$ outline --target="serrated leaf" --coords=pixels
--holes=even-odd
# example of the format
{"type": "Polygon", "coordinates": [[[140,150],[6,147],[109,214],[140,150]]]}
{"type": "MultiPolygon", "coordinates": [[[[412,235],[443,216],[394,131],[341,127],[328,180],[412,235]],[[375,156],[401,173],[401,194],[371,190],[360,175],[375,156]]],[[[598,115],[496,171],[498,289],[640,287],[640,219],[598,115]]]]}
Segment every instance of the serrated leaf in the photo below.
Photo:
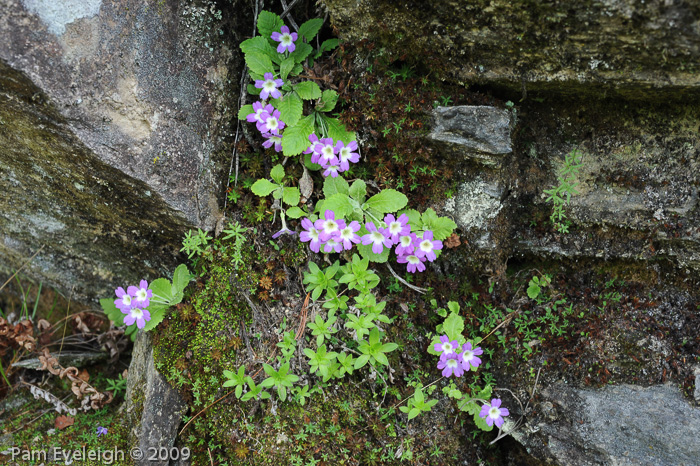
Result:
{"type": "Polygon", "coordinates": [[[335,49],[339,44],[339,39],[329,39],[322,42],[322,43],[316,56],[317,57],[321,55],[322,53],[335,49]]]}
{"type": "Polygon", "coordinates": [[[287,126],[291,127],[295,126],[301,117],[303,112],[303,103],[299,97],[292,93],[289,93],[279,99],[275,99],[271,100],[271,104],[280,111],[280,120],[284,122],[287,126]]]}
{"type": "Polygon", "coordinates": [[[486,422],[485,418],[481,418],[478,411],[474,416],[474,421],[477,427],[484,431],[489,432],[493,429],[493,425],[489,426],[486,422]]]}
{"type": "Polygon", "coordinates": [[[182,293],[192,279],[192,276],[189,271],[185,264],[180,264],[175,270],[173,276],[173,294],[182,293]]]}
{"type": "Polygon", "coordinates": [[[172,283],[168,280],[164,278],[159,278],[150,283],[149,287],[152,291],[153,295],[152,301],[164,301],[167,303],[173,300],[172,283]]]}
{"type": "Polygon", "coordinates": [[[321,97],[321,102],[317,105],[316,110],[326,112],[332,111],[335,107],[338,99],[338,93],[333,90],[324,90],[321,97]]]}
{"type": "Polygon", "coordinates": [[[366,184],[363,180],[357,179],[352,184],[349,189],[349,195],[355,200],[360,203],[364,203],[366,194],[366,184]]]}
{"type": "Polygon", "coordinates": [[[282,139],[283,153],[286,156],[294,156],[299,154],[309,147],[309,137],[314,129],[314,115],[308,115],[300,120],[296,125],[288,128],[285,128],[282,139]]]}
{"type": "Polygon", "coordinates": [[[327,210],[332,210],[335,214],[336,218],[342,218],[352,211],[352,207],[349,201],[347,194],[337,193],[316,204],[318,212],[324,212],[327,210]]]}
{"type": "Polygon", "coordinates": [[[307,100],[311,100],[320,98],[322,94],[319,86],[315,83],[311,81],[304,81],[294,86],[294,89],[302,99],[307,100]]]}
{"type": "Polygon", "coordinates": [[[241,42],[240,47],[244,54],[253,53],[261,53],[269,57],[273,61],[279,60],[281,56],[272,46],[267,38],[260,36],[256,36],[241,42]]]}
{"type": "Polygon", "coordinates": [[[457,226],[456,223],[447,217],[438,217],[433,209],[429,207],[422,215],[423,230],[432,230],[435,241],[436,240],[443,240],[450,236],[457,226]]]}
{"type": "Polygon", "coordinates": [[[298,206],[300,199],[300,193],[298,188],[294,187],[285,187],[283,194],[283,201],[287,204],[291,206],[298,206]]]}
{"type": "Polygon", "coordinates": [[[313,47],[309,44],[297,42],[295,51],[290,54],[290,57],[294,59],[295,62],[299,64],[304,61],[309,54],[313,51],[313,47]]]}
{"type": "Polygon", "coordinates": [[[273,32],[280,32],[281,28],[284,24],[283,20],[277,15],[271,12],[263,10],[259,13],[257,21],[257,25],[258,31],[262,37],[266,39],[270,39],[273,32]]]}
{"type": "Polygon", "coordinates": [[[280,66],[280,70],[281,78],[282,79],[286,81],[289,75],[293,69],[295,65],[296,64],[292,58],[289,57],[282,61],[282,62],[280,66]]]}
{"type": "Polygon", "coordinates": [[[298,35],[304,38],[309,43],[317,34],[323,24],[323,20],[320,18],[315,18],[305,22],[300,26],[298,31],[298,35]]]}
{"type": "Polygon", "coordinates": [[[306,213],[300,208],[295,206],[296,207],[290,207],[292,208],[286,210],[286,215],[291,218],[296,219],[306,215],[306,213]]]}
{"type": "Polygon", "coordinates": [[[251,187],[251,191],[258,196],[263,197],[267,196],[271,193],[280,186],[265,179],[258,179],[251,187]]]}
{"type": "Polygon", "coordinates": [[[115,299],[109,298],[104,298],[99,301],[102,308],[105,313],[109,319],[115,323],[115,326],[120,326],[124,325],[123,319],[125,315],[118,309],[114,303],[115,299]]]}
{"type": "Polygon", "coordinates": [[[268,56],[260,52],[252,52],[245,55],[245,60],[248,67],[252,73],[256,73],[262,75],[266,73],[272,73],[274,70],[273,64],[268,56]]]}
{"type": "Polygon", "coordinates": [[[246,120],[247,116],[252,113],[254,113],[254,111],[252,105],[245,105],[240,108],[238,115],[238,119],[241,120],[246,120]]]}
{"type": "Polygon", "coordinates": [[[331,118],[324,115],[321,115],[327,127],[328,132],[328,136],[332,138],[335,141],[342,141],[346,144],[356,139],[354,134],[356,133],[347,131],[343,123],[342,123],[336,118],[331,118]]]}
{"type": "Polygon", "coordinates": [[[322,166],[319,164],[311,162],[311,158],[312,154],[304,154],[304,166],[309,170],[314,171],[318,171],[322,169],[322,166]]]}
{"type": "Polygon", "coordinates": [[[365,209],[373,209],[382,214],[396,212],[404,208],[408,202],[407,196],[393,189],[385,189],[367,200],[363,208],[365,209]]]}
{"type": "Polygon", "coordinates": [[[165,317],[167,312],[167,308],[163,309],[156,310],[152,310],[151,311],[149,307],[150,318],[151,317],[149,321],[147,321],[142,331],[149,331],[155,328],[161,322],[162,322],[165,317]]]}
{"type": "Polygon", "coordinates": [[[456,313],[451,313],[445,320],[443,327],[443,331],[448,337],[450,341],[457,340],[461,342],[462,338],[462,333],[464,329],[464,319],[456,313]]]}
{"type": "Polygon", "coordinates": [[[262,90],[261,88],[257,88],[252,84],[248,84],[247,87],[247,92],[252,95],[260,95],[260,94],[262,90]]]}
{"type": "Polygon", "coordinates": [[[367,245],[359,244],[357,246],[359,254],[364,258],[368,258],[371,262],[382,263],[387,262],[391,248],[384,248],[381,254],[377,254],[372,251],[372,244],[367,245]]]}
{"type": "Polygon", "coordinates": [[[335,178],[329,177],[325,178],[324,182],[323,191],[325,197],[328,198],[333,195],[339,193],[347,195],[349,192],[349,187],[348,182],[341,176],[335,178]]]}
{"type": "Polygon", "coordinates": [[[409,223],[411,226],[411,231],[414,232],[422,230],[422,225],[421,214],[417,210],[411,209],[405,209],[398,212],[396,216],[398,217],[404,214],[408,215],[409,219],[409,223]]]}
{"type": "Polygon", "coordinates": [[[274,181],[275,181],[280,185],[282,185],[282,181],[285,175],[285,171],[283,166],[280,164],[276,164],[272,169],[270,174],[274,181]]]}

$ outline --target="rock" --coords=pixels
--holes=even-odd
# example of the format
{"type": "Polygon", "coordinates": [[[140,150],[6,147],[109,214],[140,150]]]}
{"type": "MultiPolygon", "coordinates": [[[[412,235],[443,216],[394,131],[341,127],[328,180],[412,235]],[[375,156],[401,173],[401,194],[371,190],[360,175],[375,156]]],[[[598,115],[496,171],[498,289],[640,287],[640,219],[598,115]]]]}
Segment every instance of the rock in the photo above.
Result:
{"type": "Polygon", "coordinates": [[[694,371],[695,379],[695,383],[694,398],[697,403],[700,403],[700,366],[697,366],[694,371]]]}
{"type": "Polygon", "coordinates": [[[217,155],[225,153],[238,77],[229,73],[239,63],[221,37],[213,1],[204,0],[197,8],[185,0],[165,2],[83,0],[3,0],[0,4],[0,188],[5,194],[0,200],[0,268],[7,272],[18,267],[43,245],[43,249],[24,272],[68,294],[73,286],[72,298],[87,301],[111,295],[115,287],[140,278],[162,276],[172,272],[185,230],[192,227],[213,228],[219,216],[217,197],[228,161],[217,155]]]}
{"type": "MultiPolygon", "coordinates": [[[[74,367],[78,368],[90,365],[107,359],[108,357],[107,353],[103,352],[62,352],[61,354],[55,356],[63,367],[74,367]]],[[[41,365],[41,364],[38,358],[29,358],[17,362],[13,364],[14,367],[18,367],[30,369],[38,369],[41,365]]]]}
{"type": "Polygon", "coordinates": [[[539,416],[529,420],[523,428],[513,433],[513,437],[527,448],[529,453],[540,460],[556,464],[579,465],[609,464],[614,465],[655,465],[660,464],[695,465],[700,457],[700,445],[697,441],[700,431],[700,409],[691,407],[676,388],[670,385],[662,385],[645,388],[631,385],[611,386],[596,390],[583,390],[556,383],[542,391],[540,407],[550,406],[549,410],[543,408],[543,417],[539,416]]]}
{"type": "Polygon", "coordinates": [[[700,60],[700,12],[693,3],[658,0],[639,2],[633,0],[568,2],[491,0],[453,0],[440,2],[377,0],[323,0],[343,41],[354,42],[366,39],[376,42],[388,55],[403,60],[407,52],[415,60],[429,63],[431,73],[439,78],[450,78],[459,82],[489,82],[524,94],[532,90],[545,90],[560,93],[582,92],[592,96],[616,94],[634,98],[681,99],[700,88],[700,76],[693,64],[700,60]]]}
{"type": "MultiPolygon", "coordinates": [[[[131,448],[138,447],[145,456],[139,461],[135,461],[135,465],[154,466],[169,466],[169,460],[148,461],[147,452],[164,448],[171,449],[175,444],[179,427],[187,408],[186,404],[179,394],[155,368],[153,356],[153,348],[150,335],[144,332],[139,332],[135,343],[127,381],[126,404],[125,412],[126,420],[126,425],[131,427],[129,443],[131,448]]],[[[185,461],[178,464],[187,464],[185,461]]]]}
{"type": "Polygon", "coordinates": [[[490,237],[491,222],[499,213],[504,206],[501,202],[503,195],[503,188],[495,182],[486,182],[478,176],[469,181],[461,183],[455,196],[449,199],[445,205],[445,212],[453,217],[458,226],[464,232],[476,232],[477,236],[475,244],[482,249],[491,249],[496,246],[490,237]]]}
{"type": "Polygon", "coordinates": [[[509,111],[487,106],[456,106],[454,107],[438,107],[434,112],[434,125],[428,137],[444,149],[442,154],[449,153],[461,158],[467,158],[476,160],[488,166],[500,167],[503,156],[512,153],[510,131],[511,133],[511,115],[509,111]]]}

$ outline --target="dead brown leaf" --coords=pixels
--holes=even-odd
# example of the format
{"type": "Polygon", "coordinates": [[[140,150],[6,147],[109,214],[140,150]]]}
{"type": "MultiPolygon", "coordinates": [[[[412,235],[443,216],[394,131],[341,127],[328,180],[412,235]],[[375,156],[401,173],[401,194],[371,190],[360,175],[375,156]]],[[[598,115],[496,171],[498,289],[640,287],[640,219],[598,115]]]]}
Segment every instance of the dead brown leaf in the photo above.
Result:
{"type": "Polygon", "coordinates": [[[74,424],[74,418],[65,415],[61,415],[56,418],[55,423],[55,427],[60,430],[62,430],[74,424]]]}

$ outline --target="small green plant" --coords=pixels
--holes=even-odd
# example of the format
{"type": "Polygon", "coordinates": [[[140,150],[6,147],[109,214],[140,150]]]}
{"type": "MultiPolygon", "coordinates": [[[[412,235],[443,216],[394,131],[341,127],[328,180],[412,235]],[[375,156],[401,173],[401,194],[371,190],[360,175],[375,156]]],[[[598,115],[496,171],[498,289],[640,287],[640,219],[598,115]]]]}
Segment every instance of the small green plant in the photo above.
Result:
{"type": "Polygon", "coordinates": [[[544,275],[541,277],[534,276],[530,281],[528,285],[527,292],[528,296],[532,299],[537,299],[540,295],[542,291],[542,288],[549,286],[551,282],[551,277],[547,275],[544,275]]]}
{"type": "Polygon", "coordinates": [[[205,252],[208,243],[210,238],[207,233],[198,228],[196,234],[193,234],[193,229],[187,232],[183,241],[183,248],[180,250],[187,253],[189,259],[192,259],[194,255],[200,255],[205,252]]]}
{"type": "Polygon", "coordinates": [[[127,379],[122,376],[122,374],[119,374],[117,379],[106,379],[107,389],[105,390],[113,392],[114,398],[124,395],[126,391],[127,379]]]}
{"type": "Polygon", "coordinates": [[[558,185],[544,191],[548,197],[545,201],[553,203],[553,210],[550,219],[556,230],[561,233],[568,233],[571,222],[567,220],[565,208],[570,202],[571,196],[579,192],[575,189],[577,185],[576,180],[582,164],[582,154],[579,150],[574,150],[565,156],[564,165],[558,173],[558,185]]]}

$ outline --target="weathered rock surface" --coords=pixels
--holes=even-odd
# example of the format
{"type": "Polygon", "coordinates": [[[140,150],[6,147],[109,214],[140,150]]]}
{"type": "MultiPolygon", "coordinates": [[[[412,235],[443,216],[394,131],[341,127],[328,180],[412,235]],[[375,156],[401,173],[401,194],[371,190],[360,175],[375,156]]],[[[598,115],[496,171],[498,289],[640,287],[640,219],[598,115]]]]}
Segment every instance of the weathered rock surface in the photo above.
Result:
{"type": "Polygon", "coordinates": [[[514,89],[550,89],[558,92],[583,91],[591,95],[606,92],[638,97],[651,95],[678,98],[687,93],[697,93],[700,82],[697,66],[700,56],[700,7],[694,2],[659,0],[637,2],[632,0],[610,1],[567,1],[454,0],[441,2],[376,0],[323,0],[342,38],[349,41],[374,40],[397,58],[407,53],[431,60],[431,71],[444,78],[501,85],[514,89]]]}
{"type": "Polygon", "coordinates": [[[74,286],[73,298],[85,301],[110,294],[116,283],[167,274],[172,269],[184,229],[191,225],[212,228],[218,216],[217,198],[221,188],[224,142],[231,116],[230,95],[236,95],[237,76],[229,76],[229,65],[237,63],[231,51],[218,39],[220,23],[210,1],[196,7],[185,1],[154,2],[142,0],[103,1],[47,0],[1,0],[0,5],[0,186],[0,256],[3,270],[15,269],[42,245],[46,246],[30,265],[27,272],[66,293],[74,286]]]}
{"type": "Polygon", "coordinates": [[[700,443],[696,442],[700,434],[700,409],[690,406],[677,389],[669,384],[645,388],[625,385],[595,390],[582,390],[559,384],[548,387],[542,392],[542,399],[539,404],[539,415],[513,434],[516,439],[525,445],[530,453],[541,460],[557,464],[576,465],[669,465],[688,466],[695,465],[700,457],[700,443]]]}
{"type": "Polygon", "coordinates": [[[127,386],[125,415],[127,420],[126,425],[133,426],[130,435],[130,444],[131,448],[138,447],[145,456],[140,460],[135,461],[136,466],[166,466],[170,464],[169,460],[148,461],[148,451],[159,451],[161,447],[169,449],[174,446],[180,424],[187,406],[178,393],[155,368],[151,335],[139,331],[133,351],[127,386]]]}

